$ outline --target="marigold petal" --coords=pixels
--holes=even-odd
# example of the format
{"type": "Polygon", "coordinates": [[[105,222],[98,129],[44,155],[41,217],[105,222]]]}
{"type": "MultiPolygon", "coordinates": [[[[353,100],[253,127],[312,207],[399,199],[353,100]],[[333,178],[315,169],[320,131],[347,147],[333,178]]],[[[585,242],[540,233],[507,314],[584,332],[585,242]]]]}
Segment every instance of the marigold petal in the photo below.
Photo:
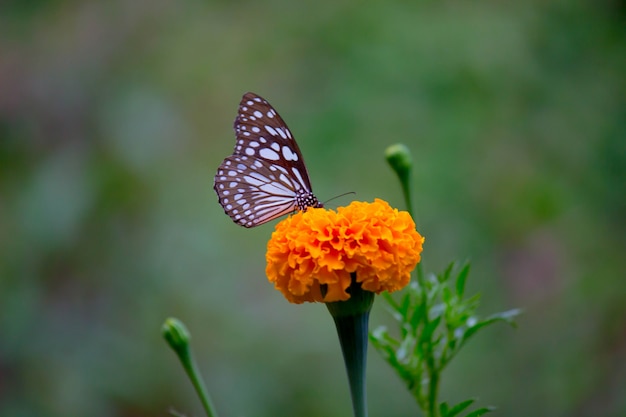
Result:
{"type": "Polygon", "coordinates": [[[330,302],[349,299],[349,295],[346,291],[351,281],[350,273],[355,273],[363,289],[374,292],[393,291],[403,288],[410,281],[410,273],[419,262],[424,239],[415,229],[415,225],[409,214],[392,208],[387,202],[377,199],[373,203],[355,202],[336,211],[313,207],[289,217],[278,223],[268,244],[266,272],[269,280],[291,302],[298,303],[316,301],[330,302]],[[325,297],[322,297],[321,285],[325,285],[325,297]]]}

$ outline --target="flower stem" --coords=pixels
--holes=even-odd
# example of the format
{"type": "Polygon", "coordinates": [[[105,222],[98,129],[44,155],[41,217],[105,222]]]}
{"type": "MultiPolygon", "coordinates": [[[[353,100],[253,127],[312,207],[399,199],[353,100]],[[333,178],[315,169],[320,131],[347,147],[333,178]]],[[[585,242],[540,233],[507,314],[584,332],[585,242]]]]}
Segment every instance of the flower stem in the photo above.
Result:
{"type": "Polygon", "coordinates": [[[203,380],[197,366],[189,345],[190,335],[183,323],[176,319],[172,318],[168,318],[163,325],[162,332],[164,337],[170,346],[176,353],[182,365],[193,385],[200,399],[208,417],[218,417],[210,397],[207,391],[203,380]]]}
{"type": "Polygon", "coordinates": [[[217,417],[217,414],[207,391],[203,380],[197,368],[196,362],[191,354],[189,349],[187,349],[188,352],[185,358],[181,357],[181,362],[195,389],[200,399],[208,417],[217,417]]]}
{"type": "Polygon", "coordinates": [[[409,150],[404,144],[396,144],[388,147],[385,152],[386,158],[391,167],[396,173],[400,181],[403,194],[408,212],[413,216],[412,200],[411,195],[411,184],[412,158],[409,150]]]}
{"type": "Polygon", "coordinates": [[[432,358],[430,359],[428,364],[430,377],[429,384],[429,396],[428,400],[429,406],[429,417],[438,417],[438,410],[437,406],[438,400],[439,378],[439,372],[434,368],[434,364],[432,358]]]}
{"type": "Polygon", "coordinates": [[[349,382],[353,408],[354,417],[367,417],[366,386],[366,369],[369,313],[373,304],[374,296],[372,292],[362,290],[360,284],[356,282],[356,277],[353,273],[351,286],[349,291],[351,298],[345,301],[326,303],[327,308],[333,317],[339,338],[349,382]]]}
{"type": "MultiPolygon", "coordinates": [[[[403,144],[396,144],[388,147],[385,151],[385,156],[390,166],[398,176],[403,194],[407,211],[419,227],[419,223],[413,208],[411,191],[412,165],[412,157],[409,149],[403,144]]],[[[421,281],[423,276],[421,262],[417,266],[417,274],[420,285],[424,283],[421,281]]]]}
{"type": "Polygon", "coordinates": [[[366,399],[365,376],[367,349],[367,331],[362,331],[363,328],[367,329],[368,325],[368,315],[362,315],[360,316],[351,316],[334,318],[335,323],[339,337],[349,381],[354,414],[355,417],[367,417],[366,399]]]}

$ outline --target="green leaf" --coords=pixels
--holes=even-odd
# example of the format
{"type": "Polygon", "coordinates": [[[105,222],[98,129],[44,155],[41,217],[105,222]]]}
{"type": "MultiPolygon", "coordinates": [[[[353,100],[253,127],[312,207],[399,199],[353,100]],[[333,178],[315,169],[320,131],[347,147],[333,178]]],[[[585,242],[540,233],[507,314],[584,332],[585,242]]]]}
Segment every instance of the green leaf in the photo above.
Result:
{"type": "Polygon", "coordinates": [[[500,320],[496,319],[491,319],[493,320],[487,320],[479,322],[476,324],[468,328],[464,333],[462,338],[464,342],[468,340],[470,338],[476,333],[483,328],[500,320]]]}
{"type": "Polygon", "coordinates": [[[514,309],[502,313],[498,313],[490,316],[484,320],[480,321],[467,329],[467,330],[463,336],[463,340],[465,341],[475,334],[479,330],[493,323],[503,321],[515,327],[516,325],[513,319],[521,313],[521,309],[514,309]]]}
{"type": "Polygon", "coordinates": [[[494,314],[488,317],[488,319],[495,319],[507,322],[509,324],[514,327],[518,326],[517,325],[514,320],[517,316],[521,315],[523,311],[520,309],[512,309],[504,312],[494,314]]]}
{"type": "Polygon", "coordinates": [[[428,317],[425,304],[417,301],[419,303],[416,307],[413,313],[410,318],[410,324],[413,329],[417,330],[421,323],[427,322],[428,317]]]}
{"type": "Polygon", "coordinates": [[[463,301],[463,305],[465,309],[470,310],[471,310],[472,313],[478,306],[480,302],[481,297],[481,296],[480,292],[463,301]]]}
{"type": "Polygon", "coordinates": [[[384,326],[380,326],[376,328],[369,334],[371,340],[376,342],[385,343],[391,338],[388,333],[387,328],[384,326]]]}
{"type": "Polygon", "coordinates": [[[441,297],[444,302],[448,306],[452,304],[451,301],[453,301],[453,294],[449,287],[443,287],[441,291],[441,297]]]}
{"type": "Polygon", "coordinates": [[[433,320],[427,323],[425,327],[424,327],[420,336],[420,343],[423,343],[427,341],[431,341],[432,340],[432,336],[437,328],[439,324],[441,321],[441,316],[438,316],[433,320]]]}
{"type": "Polygon", "coordinates": [[[447,414],[443,415],[442,413],[442,417],[453,417],[459,414],[475,402],[474,398],[468,400],[464,401],[456,405],[449,410],[447,414]]]}
{"type": "Polygon", "coordinates": [[[444,402],[440,404],[439,408],[441,417],[447,417],[449,408],[446,402],[444,402]]]}
{"type": "Polygon", "coordinates": [[[482,319],[476,313],[480,300],[480,293],[464,299],[471,263],[458,264],[452,262],[440,274],[418,272],[420,279],[408,286],[400,297],[392,297],[384,293],[385,299],[396,323],[399,336],[395,338],[388,334],[385,328],[377,328],[370,335],[370,342],[404,382],[424,413],[432,412],[441,417],[460,417],[469,412],[463,417],[479,417],[493,410],[491,406],[468,412],[476,400],[468,400],[452,406],[445,402],[439,403],[437,393],[424,381],[440,380],[443,369],[454,358],[470,337],[486,326],[499,321],[504,321],[515,327],[514,319],[522,312],[516,309],[492,315],[482,319]]]}
{"type": "Polygon", "coordinates": [[[443,274],[437,276],[439,282],[447,282],[449,279],[453,269],[455,265],[455,262],[451,262],[443,273],[443,274]]]}
{"type": "Polygon", "coordinates": [[[413,348],[415,345],[415,339],[413,335],[407,335],[401,343],[396,352],[396,355],[399,362],[405,363],[410,361],[410,358],[413,352],[413,348]]]}
{"type": "Polygon", "coordinates": [[[457,339],[455,338],[448,340],[448,344],[447,345],[449,350],[453,352],[454,352],[457,345],[457,339]]]}
{"type": "Polygon", "coordinates": [[[476,410],[466,415],[466,417],[478,417],[483,415],[487,413],[495,410],[495,407],[485,407],[476,410]]]}
{"type": "Polygon", "coordinates": [[[456,284],[456,291],[458,296],[461,297],[463,296],[465,290],[465,286],[466,282],[470,269],[470,264],[468,263],[467,262],[460,272],[457,277],[456,284]]]}
{"type": "Polygon", "coordinates": [[[398,310],[402,317],[407,317],[407,313],[409,308],[410,308],[411,303],[411,299],[409,291],[403,295],[398,310]]]}

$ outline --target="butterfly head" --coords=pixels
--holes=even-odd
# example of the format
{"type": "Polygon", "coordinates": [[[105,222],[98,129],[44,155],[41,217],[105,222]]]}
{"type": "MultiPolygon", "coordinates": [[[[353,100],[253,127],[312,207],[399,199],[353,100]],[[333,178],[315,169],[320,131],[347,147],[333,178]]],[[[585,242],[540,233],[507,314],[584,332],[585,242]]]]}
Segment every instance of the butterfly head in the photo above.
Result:
{"type": "Polygon", "coordinates": [[[313,193],[303,190],[299,190],[295,200],[295,206],[298,210],[305,211],[308,207],[318,208],[322,208],[324,203],[321,203],[313,193]]]}

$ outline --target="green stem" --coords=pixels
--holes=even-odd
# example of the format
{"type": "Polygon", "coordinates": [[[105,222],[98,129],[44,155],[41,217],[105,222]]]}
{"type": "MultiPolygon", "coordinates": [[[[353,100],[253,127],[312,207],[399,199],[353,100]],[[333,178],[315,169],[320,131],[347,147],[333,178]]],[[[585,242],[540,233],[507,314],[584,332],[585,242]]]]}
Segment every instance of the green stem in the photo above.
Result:
{"type": "Polygon", "coordinates": [[[162,327],[162,333],[164,338],[169,345],[175,352],[192,383],[200,399],[208,417],[217,417],[217,413],[209,396],[204,383],[193,356],[190,347],[190,334],[186,327],[180,320],[173,318],[168,318],[164,323],[162,327]]]}
{"type": "Polygon", "coordinates": [[[401,179],[401,185],[405,202],[407,209],[407,210],[411,216],[415,219],[413,210],[411,194],[411,182],[410,175],[407,175],[406,179],[404,180],[401,179]]]}
{"type": "Polygon", "coordinates": [[[199,372],[195,361],[188,346],[183,350],[179,356],[182,364],[196,391],[200,399],[208,417],[217,417],[217,412],[216,412],[203,380],[199,372]]]}
{"type": "Polygon", "coordinates": [[[372,292],[362,290],[360,284],[356,282],[356,274],[352,273],[352,284],[349,289],[350,299],[343,301],[326,303],[327,308],[332,316],[336,327],[341,347],[350,388],[354,417],[367,417],[366,384],[366,369],[368,338],[368,330],[369,314],[375,297],[372,292]]]}
{"type": "MultiPolygon", "coordinates": [[[[413,163],[410,151],[404,144],[396,144],[388,147],[385,151],[385,155],[388,163],[397,175],[400,182],[403,195],[405,201],[406,209],[413,219],[418,227],[419,229],[419,222],[414,212],[413,208],[411,191],[412,189],[412,169],[413,163]]],[[[418,263],[417,270],[418,282],[421,286],[423,283],[423,276],[421,263],[418,263]]]]}
{"type": "Polygon", "coordinates": [[[429,395],[428,399],[429,407],[429,417],[438,417],[438,409],[437,405],[438,401],[439,379],[439,374],[437,370],[434,366],[432,357],[429,361],[429,395]]]}
{"type": "Polygon", "coordinates": [[[340,333],[340,342],[349,381],[354,417],[367,417],[365,377],[367,350],[367,339],[368,315],[339,317],[333,318],[339,335],[340,333]]]}

